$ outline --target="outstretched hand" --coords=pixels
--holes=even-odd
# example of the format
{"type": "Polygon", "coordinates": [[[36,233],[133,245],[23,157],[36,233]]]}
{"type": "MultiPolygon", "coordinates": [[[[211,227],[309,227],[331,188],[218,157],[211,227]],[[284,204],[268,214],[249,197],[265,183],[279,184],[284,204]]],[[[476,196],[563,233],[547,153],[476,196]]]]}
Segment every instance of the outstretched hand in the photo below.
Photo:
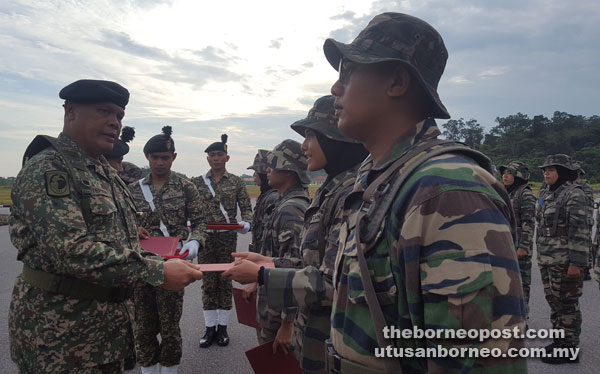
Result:
{"type": "Polygon", "coordinates": [[[256,263],[273,262],[273,258],[272,257],[268,257],[257,253],[251,252],[238,252],[230,254],[237,259],[243,259],[256,263]]]}
{"type": "Polygon", "coordinates": [[[178,259],[174,259],[164,262],[164,281],[161,288],[171,291],[179,291],[194,281],[202,279],[203,274],[200,270],[200,265],[194,264],[190,262],[178,259]]]}
{"type": "Polygon", "coordinates": [[[258,273],[260,269],[260,266],[253,262],[243,259],[237,260],[231,268],[223,273],[222,277],[230,280],[234,280],[242,284],[246,284],[258,281],[258,273]]]}

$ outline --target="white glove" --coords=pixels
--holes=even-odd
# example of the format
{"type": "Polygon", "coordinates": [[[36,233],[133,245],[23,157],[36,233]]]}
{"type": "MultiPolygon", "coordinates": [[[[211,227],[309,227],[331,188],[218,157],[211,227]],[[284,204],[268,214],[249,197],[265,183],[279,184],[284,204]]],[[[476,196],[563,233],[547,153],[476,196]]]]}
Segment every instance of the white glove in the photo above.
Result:
{"type": "Polygon", "coordinates": [[[186,253],[184,252],[188,251],[188,253],[185,258],[187,260],[191,260],[195,258],[198,254],[198,251],[200,246],[198,241],[196,240],[190,240],[183,246],[179,252],[181,254],[186,253]]]}
{"type": "Polygon", "coordinates": [[[249,223],[245,221],[240,221],[237,223],[243,226],[243,228],[235,230],[238,232],[242,234],[245,234],[249,232],[250,230],[250,223],[249,223]]]}

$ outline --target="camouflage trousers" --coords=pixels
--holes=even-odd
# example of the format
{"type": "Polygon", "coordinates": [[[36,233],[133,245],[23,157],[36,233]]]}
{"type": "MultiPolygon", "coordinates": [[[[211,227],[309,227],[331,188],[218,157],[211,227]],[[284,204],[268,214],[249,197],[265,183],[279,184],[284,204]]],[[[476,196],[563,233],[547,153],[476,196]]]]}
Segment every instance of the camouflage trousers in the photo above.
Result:
{"type": "Polygon", "coordinates": [[[137,362],[140,366],[149,366],[159,363],[163,366],[171,366],[179,364],[182,354],[182,341],[179,323],[182,315],[184,291],[174,292],[148,285],[136,288],[134,293],[135,313],[134,331],[137,362]],[[161,341],[159,345],[157,336],[160,332],[161,341]]]}
{"type": "Polygon", "coordinates": [[[582,277],[575,279],[568,278],[567,273],[568,265],[557,265],[553,266],[540,266],[541,276],[544,288],[545,297],[551,309],[551,320],[553,329],[559,329],[563,330],[565,335],[564,339],[559,339],[560,343],[576,347],[579,343],[579,338],[581,331],[582,317],[579,304],[579,297],[581,297],[583,288],[583,281],[582,277]]]}
{"type": "Polygon", "coordinates": [[[529,314],[529,302],[531,279],[532,255],[530,254],[518,260],[520,271],[521,278],[526,310],[526,317],[528,320],[529,314]]]}
{"type": "MultiPolygon", "coordinates": [[[[204,273],[202,284],[202,301],[204,310],[215,310],[217,309],[228,310],[232,308],[232,281],[221,278],[221,273],[216,272],[204,273]]],[[[237,232],[221,232],[217,233],[209,233],[205,243],[205,248],[201,249],[198,258],[198,264],[225,263],[231,263],[234,259],[230,254],[236,252],[237,238],[237,232]]]]}
{"type": "MultiPolygon", "coordinates": [[[[120,374],[124,373],[123,362],[115,362],[106,364],[91,368],[71,369],[66,371],[52,372],[55,374],[120,374]]],[[[35,372],[33,372],[28,369],[23,370],[19,370],[18,374],[38,374],[35,372]]]]}

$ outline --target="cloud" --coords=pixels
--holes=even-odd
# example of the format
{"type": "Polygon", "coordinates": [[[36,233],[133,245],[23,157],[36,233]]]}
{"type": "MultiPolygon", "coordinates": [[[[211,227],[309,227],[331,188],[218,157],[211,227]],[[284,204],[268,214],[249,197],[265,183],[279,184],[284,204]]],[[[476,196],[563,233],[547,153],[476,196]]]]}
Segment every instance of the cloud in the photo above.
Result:
{"type": "Polygon", "coordinates": [[[271,41],[269,47],[269,48],[280,49],[282,45],[283,38],[278,38],[280,39],[272,40],[271,41]]]}

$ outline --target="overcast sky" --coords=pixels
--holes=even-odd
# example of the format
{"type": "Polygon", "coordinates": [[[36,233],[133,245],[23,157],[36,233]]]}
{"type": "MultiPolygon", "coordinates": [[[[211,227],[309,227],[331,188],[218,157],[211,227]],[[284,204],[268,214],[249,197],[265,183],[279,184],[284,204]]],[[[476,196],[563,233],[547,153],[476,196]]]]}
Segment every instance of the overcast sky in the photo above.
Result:
{"type": "Polygon", "coordinates": [[[589,116],[600,113],[600,3],[596,0],[565,1],[561,0],[458,0],[372,1],[367,0],[241,1],[153,0],[33,1],[3,0],[0,6],[0,177],[16,176],[24,150],[35,134],[57,135],[62,128],[62,110],[58,92],[65,85],[82,78],[114,80],[129,89],[131,97],[123,124],[136,128],[136,137],[125,160],[143,166],[147,164],[142,152],[143,145],[165,125],[171,125],[178,155],[173,169],[194,177],[208,169],[203,150],[223,133],[228,133],[231,159],[227,169],[236,174],[246,173],[258,148],[271,149],[284,138],[301,139],[288,125],[306,115],[315,99],[327,94],[337,75],[327,62],[321,48],[327,37],[349,43],[374,15],[386,11],[402,12],[417,16],[432,24],[444,38],[449,54],[447,66],[439,87],[440,96],[454,119],[475,117],[487,130],[495,125],[494,118],[517,113],[551,115],[556,110],[589,116]]]}

